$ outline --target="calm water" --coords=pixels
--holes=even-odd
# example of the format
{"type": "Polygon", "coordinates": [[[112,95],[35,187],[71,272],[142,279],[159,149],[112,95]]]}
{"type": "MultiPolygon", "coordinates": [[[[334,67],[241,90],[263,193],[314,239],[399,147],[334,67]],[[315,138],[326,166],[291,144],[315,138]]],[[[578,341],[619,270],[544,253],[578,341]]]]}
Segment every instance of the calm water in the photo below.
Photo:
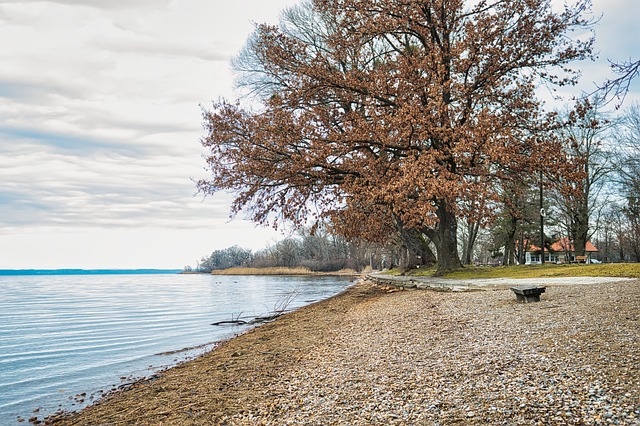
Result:
{"type": "Polygon", "coordinates": [[[339,292],[351,284],[349,278],[333,277],[233,277],[198,275],[70,275],[66,276],[0,276],[0,424],[16,424],[19,416],[25,419],[35,415],[41,418],[61,409],[75,410],[86,406],[106,391],[130,382],[135,378],[146,377],[168,365],[194,357],[212,348],[215,342],[245,331],[247,326],[211,326],[213,322],[238,318],[249,319],[269,313],[294,293],[298,295],[287,307],[292,309],[326,298],[339,292]]]}

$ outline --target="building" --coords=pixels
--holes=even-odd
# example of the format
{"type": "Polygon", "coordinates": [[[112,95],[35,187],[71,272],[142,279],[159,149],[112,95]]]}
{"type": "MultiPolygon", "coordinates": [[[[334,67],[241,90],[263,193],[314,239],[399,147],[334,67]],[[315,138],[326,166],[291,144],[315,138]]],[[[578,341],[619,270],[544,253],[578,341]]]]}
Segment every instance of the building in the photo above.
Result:
{"type": "MultiPolygon", "coordinates": [[[[591,242],[587,241],[584,255],[578,255],[575,251],[573,244],[568,238],[564,237],[555,241],[551,246],[549,250],[545,248],[545,262],[554,263],[591,263],[593,254],[598,252],[598,250],[591,242]]],[[[534,245],[530,245],[525,253],[525,264],[541,264],[540,248],[534,245]]]]}

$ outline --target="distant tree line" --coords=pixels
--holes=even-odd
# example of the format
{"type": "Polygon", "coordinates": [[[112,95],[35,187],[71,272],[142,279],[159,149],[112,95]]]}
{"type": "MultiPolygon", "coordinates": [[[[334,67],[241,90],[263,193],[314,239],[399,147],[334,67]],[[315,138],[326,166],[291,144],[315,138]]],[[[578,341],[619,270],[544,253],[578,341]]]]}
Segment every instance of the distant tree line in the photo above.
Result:
{"type": "Polygon", "coordinates": [[[350,241],[345,238],[331,233],[325,230],[313,230],[305,227],[295,235],[279,241],[271,246],[255,252],[236,245],[228,248],[216,250],[201,259],[197,268],[200,272],[207,272],[235,267],[252,267],[259,268],[282,267],[294,268],[299,267],[305,268],[315,272],[330,272],[345,269],[360,271],[367,267],[378,269],[392,266],[397,263],[397,258],[393,256],[395,251],[392,245],[379,245],[356,241],[350,241]]]}
{"type": "Polygon", "coordinates": [[[214,270],[219,270],[241,266],[248,266],[253,258],[253,254],[250,250],[234,245],[234,246],[223,249],[213,251],[210,256],[203,257],[199,263],[197,269],[203,272],[210,272],[214,270]]]}

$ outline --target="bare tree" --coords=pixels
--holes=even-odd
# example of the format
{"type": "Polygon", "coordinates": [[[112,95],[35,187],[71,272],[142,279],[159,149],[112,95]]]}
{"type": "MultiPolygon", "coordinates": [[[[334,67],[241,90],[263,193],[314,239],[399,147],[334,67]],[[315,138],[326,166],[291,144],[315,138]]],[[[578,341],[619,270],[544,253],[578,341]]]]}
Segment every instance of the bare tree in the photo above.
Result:
{"type": "Polygon", "coordinates": [[[626,240],[628,249],[633,255],[635,261],[640,261],[640,104],[634,103],[625,112],[615,134],[616,146],[617,184],[624,202],[623,211],[628,220],[627,225],[626,240]]]}
{"type": "Polygon", "coordinates": [[[603,98],[608,102],[614,99],[618,100],[617,108],[621,106],[629,90],[632,80],[640,74],[640,60],[634,60],[630,59],[626,61],[618,62],[609,61],[611,68],[617,77],[608,80],[598,88],[597,92],[591,93],[603,98]]]}
{"type": "Polygon", "coordinates": [[[603,103],[601,98],[595,98],[594,102],[587,100],[579,101],[574,110],[564,113],[565,125],[558,130],[559,136],[563,141],[569,157],[575,159],[575,163],[579,168],[581,174],[571,180],[561,178],[557,183],[555,194],[556,202],[561,214],[560,218],[569,237],[573,243],[575,252],[584,256],[586,244],[596,230],[594,225],[597,221],[603,208],[608,202],[605,190],[611,178],[615,168],[606,142],[613,124],[602,110],[603,103]]]}
{"type": "Polygon", "coordinates": [[[203,258],[199,263],[199,270],[202,272],[207,272],[240,266],[246,266],[251,262],[253,255],[251,250],[242,248],[236,245],[225,249],[213,251],[211,255],[203,258]]]}

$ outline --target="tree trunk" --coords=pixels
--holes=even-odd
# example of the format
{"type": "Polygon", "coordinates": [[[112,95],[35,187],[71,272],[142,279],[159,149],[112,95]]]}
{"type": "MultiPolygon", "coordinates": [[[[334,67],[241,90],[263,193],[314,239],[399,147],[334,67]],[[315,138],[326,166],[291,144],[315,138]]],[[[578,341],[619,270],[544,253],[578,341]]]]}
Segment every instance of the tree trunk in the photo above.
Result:
{"type": "Polygon", "coordinates": [[[587,212],[583,211],[581,212],[579,211],[574,215],[571,233],[573,238],[574,252],[576,256],[585,256],[586,245],[588,234],[589,229],[587,212]]]}
{"type": "MultiPolygon", "coordinates": [[[[400,255],[400,268],[404,271],[423,266],[431,266],[436,262],[436,258],[429,246],[429,242],[425,237],[422,232],[412,229],[401,227],[399,227],[399,230],[403,246],[400,255]]],[[[398,220],[396,225],[401,226],[401,224],[398,220]]]]}
{"type": "Polygon", "coordinates": [[[472,265],[472,257],[473,251],[479,230],[479,222],[471,222],[467,224],[468,230],[464,244],[463,256],[464,260],[464,265],[472,265]]]}
{"type": "Polygon", "coordinates": [[[523,232],[520,232],[520,237],[518,241],[518,249],[517,264],[523,265],[526,261],[526,246],[523,232]]]}
{"type": "Polygon", "coordinates": [[[513,265],[515,257],[514,250],[515,252],[515,238],[517,227],[517,219],[512,215],[510,215],[509,220],[507,232],[505,239],[505,247],[503,259],[503,265],[513,265]]]}
{"type": "Polygon", "coordinates": [[[428,235],[432,240],[436,246],[437,252],[437,273],[441,274],[447,271],[461,269],[462,265],[458,253],[457,228],[457,220],[454,213],[450,212],[446,201],[442,200],[438,200],[438,207],[436,213],[438,220],[436,227],[430,231],[428,235]]]}
{"type": "Polygon", "coordinates": [[[634,217],[631,221],[631,234],[628,239],[630,242],[631,250],[634,254],[635,262],[640,262],[640,224],[637,217],[634,217]]]}

